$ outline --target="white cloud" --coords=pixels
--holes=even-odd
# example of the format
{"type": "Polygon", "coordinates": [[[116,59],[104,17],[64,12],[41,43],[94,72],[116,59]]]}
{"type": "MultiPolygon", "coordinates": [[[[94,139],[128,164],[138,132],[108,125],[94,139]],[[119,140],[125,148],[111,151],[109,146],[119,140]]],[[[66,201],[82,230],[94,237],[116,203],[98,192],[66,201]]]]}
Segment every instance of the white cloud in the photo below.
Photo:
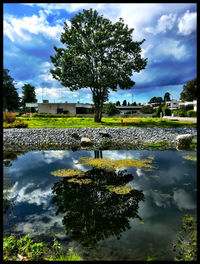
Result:
{"type": "Polygon", "coordinates": [[[155,28],[153,27],[146,27],[145,30],[147,33],[151,33],[155,35],[159,33],[165,33],[169,30],[170,30],[174,27],[176,19],[176,14],[169,13],[171,14],[167,15],[162,15],[159,19],[155,28]]]}
{"type": "Polygon", "coordinates": [[[190,13],[188,9],[185,13],[180,19],[178,24],[179,34],[186,36],[190,34],[196,30],[197,20],[197,16],[196,12],[192,12],[190,13]]]}
{"type": "Polygon", "coordinates": [[[12,42],[17,41],[28,41],[32,40],[32,35],[37,35],[41,34],[48,38],[57,39],[59,39],[62,31],[63,30],[63,26],[59,24],[55,26],[50,26],[50,25],[46,18],[46,14],[41,10],[40,9],[39,14],[40,15],[35,15],[35,14],[29,17],[26,16],[22,18],[17,18],[13,16],[9,15],[5,15],[4,20],[4,34],[8,36],[12,42]]]}
{"type": "Polygon", "coordinates": [[[49,96],[51,99],[66,98],[67,101],[67,98],[72,98],[70,97],[77,98],[79,96],[79,92],[72,92],[67,89],[69,88],[36,88],[35,91],[36,92],[36,96],[41,96],[43,95],[45,97],[49,96]]]}
{"type": "Polygon", "coordinates": [[[187,52],[185,46],[180,44],[180,42],[176,40],[172,39],[165,38],[157,47],[157,51],[160,56],[174,56],[177,60],[185,59],[187,55],[187,52]]]}

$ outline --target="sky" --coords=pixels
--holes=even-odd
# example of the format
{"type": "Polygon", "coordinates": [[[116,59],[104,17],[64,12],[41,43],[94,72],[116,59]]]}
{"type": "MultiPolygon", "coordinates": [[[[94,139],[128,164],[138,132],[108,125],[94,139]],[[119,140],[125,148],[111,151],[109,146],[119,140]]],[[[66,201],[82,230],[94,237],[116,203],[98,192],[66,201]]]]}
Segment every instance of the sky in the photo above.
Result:
{"type": "Polygon", "coordinates": [[[99,14],[109,19],[115,24],[121,16],[129,28],[134,28],[132,35],[134,41],[146,40],[141,46],[142,50],[142,57],[149,59],[146,68],[138,73],[133,72],[132,80],[136,83],[131,90],[122,90],[120,89],[116,92],[110,91],[109,96],[109,101],[113,102],[126,100],[128,102],[146,103],[154,96],[163,98],[166,91],[171,94],[173,99],[180,99],[180,95],[186,82],[197,77],[197,3],[151,3],[147,4],[141,3],[127,3],[123,4],[115,3],[34,3],[3,3],[3,68],[10,70],[9,75],[13,78],[20,97],[22,96],[22,91],[21,87],[25,84],[32,84],[35,88],[37,101],[42,103],[42,99],[46,99],[53,103],[55,102],[84,103],[92,103],[92,97],[90,89],[86,88],[71,92],[68,87],[64,87],[56,80],[52,76],[50,72],[54,67],[50,60],[50,56],[54,56],[55,52],[53,46],[61,47],[60,37],[63,30],[64,22],[70,23],[70,19],[83,10],[91,8],[96,9],[99,14]]]}

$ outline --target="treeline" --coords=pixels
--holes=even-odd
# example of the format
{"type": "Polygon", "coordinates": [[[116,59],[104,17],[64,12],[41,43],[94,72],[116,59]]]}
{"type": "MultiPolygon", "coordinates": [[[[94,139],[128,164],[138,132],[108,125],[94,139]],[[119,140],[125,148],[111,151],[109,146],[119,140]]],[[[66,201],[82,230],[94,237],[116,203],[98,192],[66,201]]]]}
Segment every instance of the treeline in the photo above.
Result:
{"type": "Polygon", "coordinates": [[[28,103],[33,103],[37,102],[35,91],[35,87],[29,84],[25,84],[21,87],[22,89],[22,97],[21,99],[17,91],[16,84],[13,79],[9,74],[9,70],[7,69],[3,69],[3,111],[7,111],[9,112],[16,111],[20,111],[24,112],[25,110],[25,104],[28,103]]]}

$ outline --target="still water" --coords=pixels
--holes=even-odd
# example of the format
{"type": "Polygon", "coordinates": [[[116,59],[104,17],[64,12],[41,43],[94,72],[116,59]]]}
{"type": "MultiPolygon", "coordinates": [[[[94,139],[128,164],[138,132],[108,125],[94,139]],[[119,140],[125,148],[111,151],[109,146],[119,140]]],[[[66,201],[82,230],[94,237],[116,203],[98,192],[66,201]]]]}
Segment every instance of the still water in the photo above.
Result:
{"type": "Polygon", "coordinates": [[[4,232],[18,234],[22,236],[28,234],[47,243],[52,243],[54,236],[61,243],[64,251],[74,247],[84,260],[146,260],[148,256],[153,257],[157,260],[173,260],[174,254],[172,247],[182,226],[182,217],[186,214],[196,215],[196,153],[190,151],[130,150],[132,151],[120,150],[91,151],[83,150],[74,152],[68,150],[64,151],[41,151],[19,152],[4,152],[4,187],[7,191],[7,197],[14,202],[4,211],[4,232]],[[97,159],[101,158],[112,161],[123,161],[127,160],[148,161],[150,165],[145,167],[139,163],[134,166],[129,163],[124,162],[123,166],[112,169],[99,168],[80,161],[82,157],[97,159]],[[80,170],[85,173],[83,177],[66,177],[56,176],[51,173],[63,169],[80,170]],[[128,189],[122,189],[127,185],[128,189]]]}

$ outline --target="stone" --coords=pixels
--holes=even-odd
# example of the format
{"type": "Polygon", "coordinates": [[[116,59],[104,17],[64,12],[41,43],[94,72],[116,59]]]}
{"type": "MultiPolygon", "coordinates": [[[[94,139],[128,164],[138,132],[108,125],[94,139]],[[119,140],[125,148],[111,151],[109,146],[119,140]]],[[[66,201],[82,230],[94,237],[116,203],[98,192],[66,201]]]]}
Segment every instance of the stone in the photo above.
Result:
{"type": "Polygon", "coordinates": [[[183,149],[189,147],[190,143],[191,144],[193,137],[191,134],[185,134],[183,135],[178,135],[176,138],[176,144],[178,149],[183,149]]]}
{"type": "Polygon", "coordinates": [[[71,135],[71,137],[76,138],[76,139],[79,138],[79,135],[75,132],[74,131],[71,135]]]}
{"type": "Polygon", "coordinates": [[[91,144],[91,140],[89,138],[83,137],[81,139],[81,143],[82,145],[86,145],[91,144]]]}
{"type": "Polygon", "coordinates": [[[108,137],[109,136],[108,132],[104,129],[102,130],[98,133],[104,137],[108,137]]]}

